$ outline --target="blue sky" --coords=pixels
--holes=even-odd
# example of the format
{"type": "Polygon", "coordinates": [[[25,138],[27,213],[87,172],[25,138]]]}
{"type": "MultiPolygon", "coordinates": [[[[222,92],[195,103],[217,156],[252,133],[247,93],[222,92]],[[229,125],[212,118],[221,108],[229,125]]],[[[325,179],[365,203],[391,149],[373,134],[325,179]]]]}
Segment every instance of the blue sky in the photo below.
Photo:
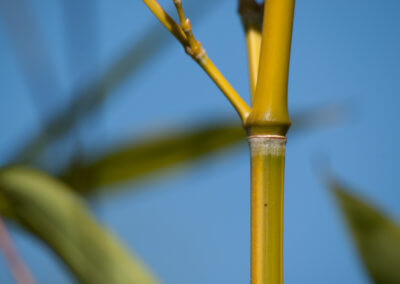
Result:
{"type": "MultiPolygon", "coordinates": [[[[398,1],[347,0],[327,1],[297,1],[295,15],[289,83],[289,109],[292,114],[317,106],[339,102],[351,110],[345,122],[322,129],[294,133],[288,140],[286,169],[284,247],[286,283],[369,283],[331,195],[318,178],[312,159],[319,155],[327,156],[334,172],[358,192],[398,219],[400,215],[398,168],[400,138],[396,128],[400,117],[399,104],[400,49],[398,1]]],[[[126,191],[116,196],[100,198],[90,203],[99,219],[114,231],[125,243],[141,257],[166,284],[249,283],[249,162],[247,145],[239,147],[225,150],[215,157],[182,167],[167,179],[149,181],[140,185],[141,191],[126,191]]],[[[139,138],[155,131],[190,125],[226,117],[238,120],[231,106],[204,73],[184,53],[181,47],[171,38],[165,48],[144,67],[121,84],[106,101],[100,115],[80,128],[80,138],[87,151],[109,147],[131,138],[139,138]]],[[[64,23],[63,1],[45,0],[38,1],[20,0],[32,6],[56,73],[60,91],[50,107],[53,112],[69,99],[68,92],[100,74],[123,52],[138,41],[155,24],[155,19],[140,0],[97,1],[97,36],[92,37],[86,29],[77,34],[75,40],[83,45],[68,49],[68,39],[64,23]]],[[[23,78],[22,72],[9,38],[8,28],[4,21],[0,21],[0,129],[4,135],[0,139],[0,163],[4,163],[25,135],[35,133],[41,126],[31,99],[31,91],[23,78]]],[[[236,1],[220,0],[203,11],[204,15],[192,21],[195,33],[210,56],[240,94],[248,99],[247,67],[243,32],[236,11],[236,1]]],[[[39,283],[71,283],[70,279],[52,253],[36,240],[13,227],[12,232],[19,250],[39,283]]],[[[0,283],[13,283],[4,261],[0,259],[0,283]]],[[[161,5],[172,8],[172,1],[162,0],[161,5]]],[[[44,86],[43,91],[49,96],[55,96],[44,86]]],[[[196,1],[183,0],[196,8],[196,1]]]]}

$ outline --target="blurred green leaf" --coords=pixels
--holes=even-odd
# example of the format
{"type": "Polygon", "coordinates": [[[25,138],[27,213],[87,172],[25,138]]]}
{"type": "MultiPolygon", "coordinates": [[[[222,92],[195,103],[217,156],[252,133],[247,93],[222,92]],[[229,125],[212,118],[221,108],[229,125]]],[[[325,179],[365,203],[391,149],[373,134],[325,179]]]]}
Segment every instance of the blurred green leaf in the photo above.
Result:
{"type": "Polygon", "coordinates": [[[176,131],[162,135],[155,135],[148,138],[125,147],[120,147],[114,152],[110,153],[91,163],[84,165],[72,166],[64,175],[65,180],[83,193],[91,193],[98,190],[99,187],[109,186],[129,181],[133,179],[154,177],[154,173],[158,172],[185,162],[189,162],[196,159],[210,155],[228,146],[245,140],[245,133],[239,122],[226,124],[208,125],[178,132],[176,131]]]}
{"type": "MultiPolygon", "coordinates": [[[[245,133],[239,121],[230,121],[223,119],[215,119],[216,123],[211,123],[179,131],[172,130],[163,135],[156,134],[137,142],[132,142],[127,146],[120,147],[116,150],[106,154],[92,162],[84,164],[73,165],[62,175],[64,180],[82,193],[93,193],[108,186],[107,190],[116,190],[112,186],[134,180],[154,177],[154,174],[186,162],[191,162],[204,157],[211,156],[216,152],[245,141],[246,137],[245,133]]],[[[289,133],[301,131],[335,123],[342,118],[343,106],[333,105],[327,105],[309,110],[294,116],[292,129],[289,133]]]]}
{"type": "Polygon", "coordinates": [[[351,194],[347,188],[335,180],[331,183],[331,187],[338,201],[359,252],[362,260],[366,267],[371,278],[375,283],[384,284],[400,284],[400,225],[372,205],[353,194],[351,194]]]}
{"type": "Polygon", "coordinates": [[[135,283],[142,284],[158,283],[149,273],[142,263],[130,255],[114,236],[94,220],[84,203],[72,190],[58,181],[44,174],[30,169],[19,167],[1,169],[0,174],[0,210],[1,214],[14,220],[27,230],[45,242],[65,263],[81,283],[94,284],[118,284],[135,283]]]}

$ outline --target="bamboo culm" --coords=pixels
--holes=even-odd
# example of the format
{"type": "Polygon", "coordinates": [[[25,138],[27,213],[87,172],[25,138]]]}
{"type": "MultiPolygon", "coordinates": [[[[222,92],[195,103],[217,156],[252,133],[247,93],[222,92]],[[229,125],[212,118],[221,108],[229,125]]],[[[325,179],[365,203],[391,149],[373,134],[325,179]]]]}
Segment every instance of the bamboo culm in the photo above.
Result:
{"type": "Polygon", "coordinates": [[[251,156],[251,284],[283,284],[283,210],[285,149],[286,138],[278,136],[267,136],[261,136],[249,137],[249,141],[251,156]]]}

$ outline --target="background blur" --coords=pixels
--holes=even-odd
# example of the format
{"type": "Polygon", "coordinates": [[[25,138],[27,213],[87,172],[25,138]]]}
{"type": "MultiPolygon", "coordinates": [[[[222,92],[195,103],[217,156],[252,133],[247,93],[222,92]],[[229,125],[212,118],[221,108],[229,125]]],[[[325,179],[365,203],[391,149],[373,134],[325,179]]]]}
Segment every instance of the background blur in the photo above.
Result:
{"type": "MultiPolygon", "coordinates": [[[[95,1],[61,0],[0,0],[0,165],[6,165],[24,145],[25,141],[42,129],[44,121],[59,112],[92,82],[103,79],[115,65],[120,67],[109,78],[104,91],[107,95],[85,119],[79,118],[78,126],[50,147],[37,162],[38,166],[50,172],[58,172],[71,159],[89,159],[104,151],[157,132],[169,133],[170,129],[193,129],[195,125],[214,124],[219,118],[240,123],[231,106],[200,68],[185,55],[182,48],[162,27],[140,0],[95,1]]],[[[326,157],[336,175],[395,218],[400,216],[400,199],[397,161],[400,160],[398,123],[400,118],[399,105],[400,47],[398,1],[356,0],[318,1],[297,1],[294,24],[289,89],[289,109],[293,115],[323,106],[341,104],[346,110],[346,117],[336,123],[296,130],[291,133],[287,147],[285,207],[285,283],[369,283],[332,195],[318,177],[319,173],[312,162],[315,157],[326,157]]],[[[122,185],[123,190],[90,198],[90,203],[95,215],[140,256],[164,283],[249,283],[249,162],[247,146],[244,142],[165,174],[122,185]]],[[[183,0],[187,15],[191,19],[195,34],[216,64],[239,92],[248,99],[247,61],[243,31],[237,12],[237,0],[183,0]]],[[[14,226],[8,226],[19,250],[38,283],[72,283],[72,278],[53,254],[41,242],[14,226]]],[[[0,257],[0,283],[14,283],[4,260],[0,257]]],[[[173,14],[172,1],[163,0],[159,2],[173,14]]]]}

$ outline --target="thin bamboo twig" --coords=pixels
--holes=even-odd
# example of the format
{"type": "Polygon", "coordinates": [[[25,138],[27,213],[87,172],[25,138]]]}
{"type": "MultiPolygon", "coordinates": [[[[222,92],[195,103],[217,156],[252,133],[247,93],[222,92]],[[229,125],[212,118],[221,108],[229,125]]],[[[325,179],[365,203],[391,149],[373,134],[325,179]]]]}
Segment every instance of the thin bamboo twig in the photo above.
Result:
{"type": "Polygon", "coordinates": [[[186,36],[180,27],[164,10],[158,3],[157,1],[153,0],[142,0],[145,4],[156,17],[173,36],[184,46],[188,45],[187,44],[187,40],[186,36]]]}
{"type": "Polygon", "coordinates": [[[149,8],[157,18],[181,43],[185,49],[185,50],[200,66],[209,76],[223,93],[238,113],[243,123],[244,124],[249,114],[251,109],[235,90],[218,69],[207,55],[200,42],[196,40],[193,34],[190,22],[185,16],[183,11],[182,4],[180,0],[174,2],[180,21],[180,26],[169,16],[157,2],[156,0],[142,0],[149,8]]]}
{"type": "Polygon", "coordinates": [[[248,59],[250,93],[251,97],[252,105],[254,102],[254,98],[257,81],[259,62],[261,42],[261,35],[263,16],[263,4],[259,4],[254,0],[239,0],[239,7],[238,11],[241,17],[241,18],[245,33],[247,49],[248,59]]]}
{"type": "Polygon", "coordinates": [[[243,123],[245,123],[250,112],[250,107],[244,102],[240,96],[229,83],[225,78],[218,70],[217,68],[207,55],[205,55],[202,60],[202,66],[204,70],[211,78],[217,86],[225,95],[240,116],[243,123]]]}
{"type": "Polygon", "coordinates": [[[19,256],[17,251],[3,221],[0,216],[0,246],[4,254],[6,260],[17,283],[20,284],[33,284],[35,283],[32,276],[27,267],[19,256]]]}
{"type": "Polygon", "coordinates": [[[250,93],[252,104],[254,104],[254,98],[256,87],[258,74],[259,62],[259,58],[261,42],[261,33],[254,29],[249,29],[246,33],[246,43],[248,51],[249,78],[250,93]]]}

